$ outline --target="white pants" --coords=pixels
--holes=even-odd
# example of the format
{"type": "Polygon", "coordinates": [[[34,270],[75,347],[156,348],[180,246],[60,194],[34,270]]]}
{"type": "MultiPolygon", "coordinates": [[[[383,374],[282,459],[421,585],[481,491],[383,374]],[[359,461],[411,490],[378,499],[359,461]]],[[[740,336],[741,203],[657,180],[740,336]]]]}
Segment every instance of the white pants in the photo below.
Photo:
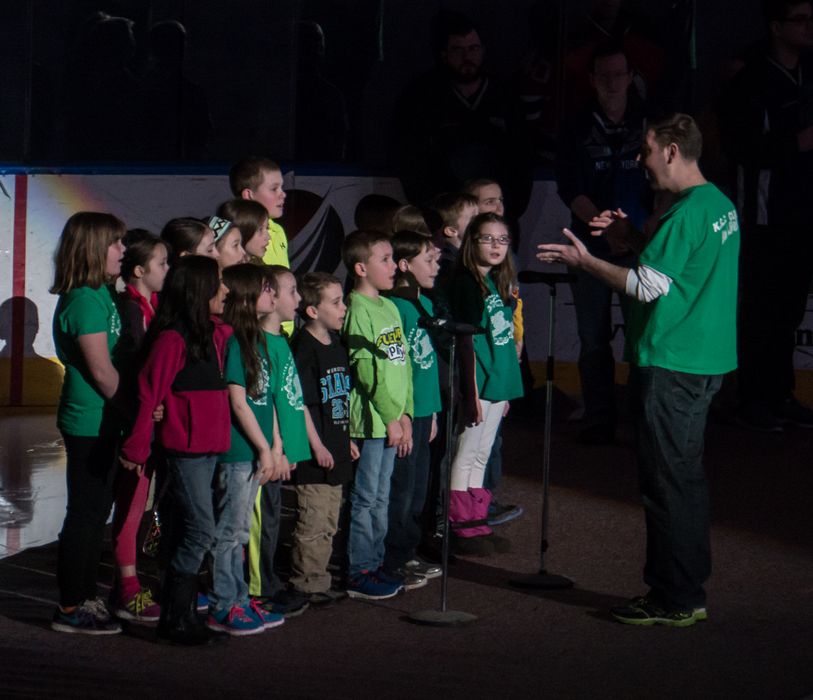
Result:
{"type": "Polygon", "coordinates": [[[465,491],[470,488],[482,488],[487,464],[500,423],[502,419],[506,401],[492,402],[480,399],[483,420],[478,426],[465,426],[458,436],[456,455],[452,464],[451,483],[451,490],[465,491]]]}

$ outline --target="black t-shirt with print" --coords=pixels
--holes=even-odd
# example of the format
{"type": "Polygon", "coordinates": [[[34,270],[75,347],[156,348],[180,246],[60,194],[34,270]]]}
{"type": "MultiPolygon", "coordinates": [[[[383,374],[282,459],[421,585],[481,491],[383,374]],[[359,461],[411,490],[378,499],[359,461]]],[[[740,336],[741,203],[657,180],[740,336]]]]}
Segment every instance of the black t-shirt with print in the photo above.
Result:
{"type": "Polygon", "coordinates": [[[352,478],[352,465],[350,456],[349,411],[350,376],[348,368],[347,353],[336,334],[330,333],[330,345],[325,345],[312,336],[306,329],[302,329],[293,338],[291,346],[301,381],[304,401],[324,445],[332,454],[335,465],[331,470],[320,467],[315,459],[300,462],[292,474],[292,482],[297,485],[319,483],[338,485],[346,483],[352,478]]]}

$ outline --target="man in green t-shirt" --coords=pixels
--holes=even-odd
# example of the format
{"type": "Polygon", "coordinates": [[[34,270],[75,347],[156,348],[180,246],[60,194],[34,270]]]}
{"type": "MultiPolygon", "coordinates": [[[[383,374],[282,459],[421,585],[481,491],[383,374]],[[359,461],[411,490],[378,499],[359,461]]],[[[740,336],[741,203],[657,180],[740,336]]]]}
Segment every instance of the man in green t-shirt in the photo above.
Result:
{"type": "MultiPolygon", "coordinates": [[[[647,559],[643,576],[651,591],[612,611],[613,617],[626,624],[688,626],[707,618],[704,584],[710,573],[708,488],[702,462],[704,432],[709,405],[721,383],[723,374],[736,368],[736,316],[739,225],[734,205],[713,185],[707,182],[697,166],[703,140],[695,121],[687,115],[677,114],[649,124],[641,158],[653,186],[677,196],[673,206],[661,217],[656,232],[642,248],[637,268],[623,268],[593,257],[569,230],[564,232],[574,245],[540,244],[537,258],[545,262],[562,262],[592,274],[635,300],[627,334],[632,358],[631,387],[635,401],[635,423],[639,473],[647,526],[647,559]]],[[[606,212],[592,222],[593,227],[628,226],[622,211],[606,212]]]]}

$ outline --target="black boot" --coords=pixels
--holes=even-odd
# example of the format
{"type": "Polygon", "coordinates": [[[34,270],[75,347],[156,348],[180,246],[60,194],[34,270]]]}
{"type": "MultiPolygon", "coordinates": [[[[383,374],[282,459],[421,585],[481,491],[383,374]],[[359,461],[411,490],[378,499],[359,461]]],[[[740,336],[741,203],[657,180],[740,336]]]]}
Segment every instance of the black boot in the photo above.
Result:
{"type": "Polygon", "coordinates": [[[198,618],[196,612],[197,584],[197,577],[193,575],[178,574],[169,569],[166,574],[162,598],[161,616],[157,629],[157,635],[160,641],[186,646],[198,646],[208,644],[212,639],[212,635],[202,622],[198,618]]]}

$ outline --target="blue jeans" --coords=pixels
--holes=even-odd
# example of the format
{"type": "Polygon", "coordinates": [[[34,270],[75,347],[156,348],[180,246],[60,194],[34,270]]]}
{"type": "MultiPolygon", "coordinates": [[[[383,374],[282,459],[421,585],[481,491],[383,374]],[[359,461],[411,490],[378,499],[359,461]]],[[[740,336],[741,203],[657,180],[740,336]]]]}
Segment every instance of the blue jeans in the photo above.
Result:
{"type": "Polygon", "coordinates": [[[214,516],[212,483],[217,462],[217,454],[195,457],[167,456],[167,462],[171,480],[171,487],[180,518],[183,524],[181,537],[170,561],[170,567],[175,573],[185,575],[197,575],[206,553],[211,550],[215,539],[215,520],[214,516]]]}
{"type": "Polygon", "coordinates": [[[216,527],[212,569],[213,587],[209,596],[211,609],[215,612],[227,611],[236,605],[242,605],[248,602],[248,590],[244,570],[244,549],[248,542],[251,517],[259,483],[254,477],[257,462],[219,463],[215,478],[215,509],[216,527]]]}
{"type": "Polygon", "coordinates": [[[421,515],[425,504],[429,477],[430,455],[430,438],[432,422],[432,416],[415,418],[412,425],[413,431],[413,451],[405,457],[396,457],[391,479],[388,512],[388,529],[385,541],[385,552],[384,565],[389,570],[394,570],[404,566],[414,556],[415,548],[421,540],[421,515]]]}
{"type": "Polygon", "coordinates": [[[705,605],[706,596],[703,585],[711,573],[709,499],[707,482],[702,461],[707,414],[712,399],[722,383],[722,375],[697,375],[672,371],[657,367],[633,367],[631,377],[640,487],[646,516],[647,542],[644,581],[651,587],[650,595],[667,609],[687,610],[705,605]]]}
{"type": "Polygon", "coordinates": [[[350,491],[351,517],[348,543],[349,575],[353,577],[363,571],[375,571],[382,565],[385,551],[384,543],[388,527],[388,511],[390,484],[396,451],[394,447],[386,447],[386,440],[382,438],[356,440],[361,453],[356,472],[355,479],[350,491]]]}

